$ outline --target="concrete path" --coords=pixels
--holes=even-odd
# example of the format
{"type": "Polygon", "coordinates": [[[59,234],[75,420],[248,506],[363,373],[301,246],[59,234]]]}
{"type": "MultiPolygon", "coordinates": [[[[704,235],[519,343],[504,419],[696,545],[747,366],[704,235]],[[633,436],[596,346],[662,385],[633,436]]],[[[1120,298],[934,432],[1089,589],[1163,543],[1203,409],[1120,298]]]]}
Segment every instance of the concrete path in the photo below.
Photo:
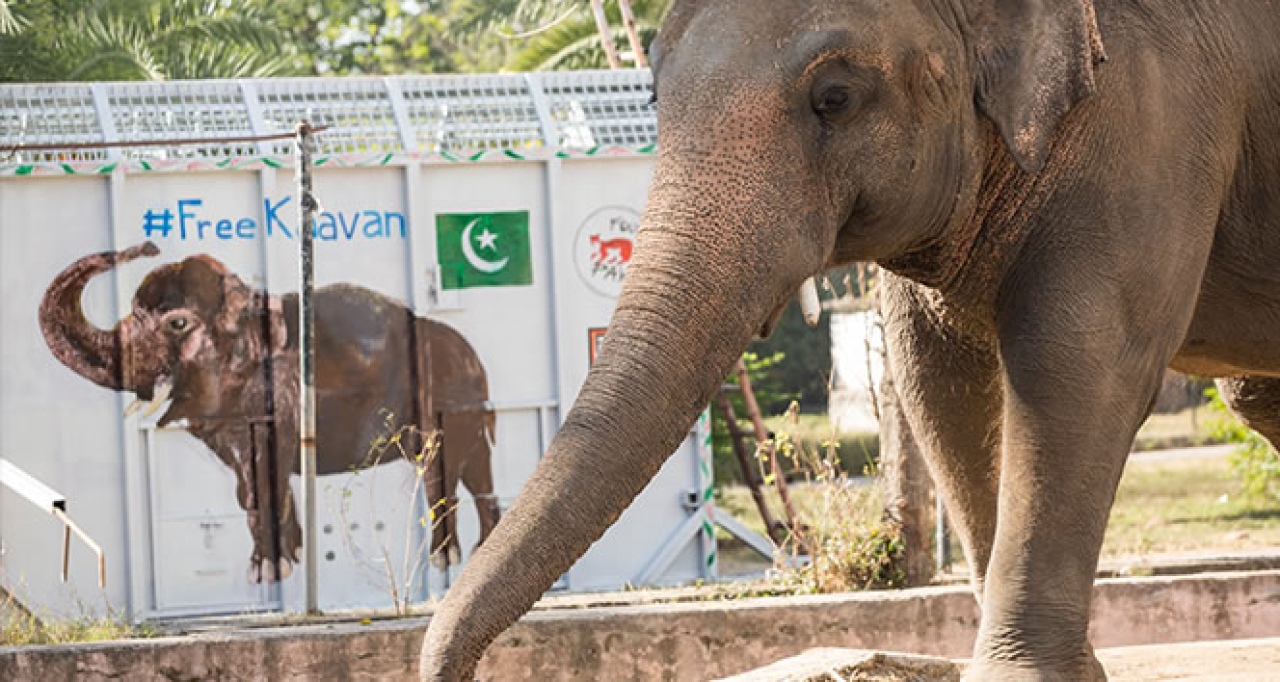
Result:
{"type": "Polygon", "coordinates": [[[1262,682],[1280,680],[1280,638],[1221,641],[1127,647],[1099,650],[1098,655],[1113,682],[1146,682],[1160,680],[1199,680],[1221,682],[1262,682]]]}
{"type": "Polygon", "coordinates": [[[1222,444],[1206,446],[1137,452],[1131,453],[1129,461],[1142,462],[1159,462],[1192,459],[1208,459],[1225,457],[1237,448],[1240,444],[1222,444]]]}
{"type": "MultiPolygon", "coordinates": [[[[1125,647],[1099,650],[1098,655],[1112,682],[1150,682],[1166,680],[1198,680],[1218,682],[1269,682],[1280,679],[1280,638],[1199,642],[1125,647]]],[[[934,657],[838,648],[816,648],[744,674],[723,678],[720,682],[953,682],[959,680],[966,662],[934,657]]]]}

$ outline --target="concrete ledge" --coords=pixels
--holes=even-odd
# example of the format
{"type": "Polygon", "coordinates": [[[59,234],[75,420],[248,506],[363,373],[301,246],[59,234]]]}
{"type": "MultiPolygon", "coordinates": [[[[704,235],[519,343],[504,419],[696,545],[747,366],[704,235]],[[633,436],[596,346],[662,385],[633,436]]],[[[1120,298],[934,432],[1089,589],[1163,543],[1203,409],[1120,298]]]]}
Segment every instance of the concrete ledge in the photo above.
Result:
{"type": "MultiPolygon", "coordinates": [[[[818,647],[886,650],[955,658],[969,656],[978,620],[977,606],[965,587],[940,587],[892,592],[540,611],[529,615],[495,642],[482,661],[479,676],[485,680],[710,679],[743,673],[818,647]]],[[[76,679],[81,680],[263,680],[415,680],[417,652],[426,619],[410,619],[362,625],[354,623],[235,630],[158,639],[48,647],[0,648],[0,680],[76,679]]],[[[1280,571],[1102,580],[1095,589],[1092,635],[1095,647],[1106,647],[1202,640],[1242,639],[1280,636],[1280,571]]]]}

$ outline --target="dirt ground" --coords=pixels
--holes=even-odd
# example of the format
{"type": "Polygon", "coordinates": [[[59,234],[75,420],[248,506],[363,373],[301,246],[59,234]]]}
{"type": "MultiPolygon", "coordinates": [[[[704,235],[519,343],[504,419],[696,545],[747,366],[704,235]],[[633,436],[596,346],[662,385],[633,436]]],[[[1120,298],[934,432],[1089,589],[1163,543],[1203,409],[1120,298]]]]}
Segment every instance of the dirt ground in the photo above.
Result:
{"type": "Polygon", "coordinates": [[[1263,681],[1280,680],[1280,638],[1154,645],[1106,649],[1097,652],[1112,682],[1144,682],[1160,680],[1198,680],[1228,682],[1263,681]]]}
{"type": "MultiPolygon", "coordinates": [[[[1152,645],[1105,649],[1097,652],[1112,682],[1148,682],[1166,680],[1199,680],[1219,682],[1268,682],[1280,679],[1280,638],[1152,645]]],[[[834,648],[813,650],[719,682],[952,682],[960,678],[966,662],[924,656],[834,648]]]]}

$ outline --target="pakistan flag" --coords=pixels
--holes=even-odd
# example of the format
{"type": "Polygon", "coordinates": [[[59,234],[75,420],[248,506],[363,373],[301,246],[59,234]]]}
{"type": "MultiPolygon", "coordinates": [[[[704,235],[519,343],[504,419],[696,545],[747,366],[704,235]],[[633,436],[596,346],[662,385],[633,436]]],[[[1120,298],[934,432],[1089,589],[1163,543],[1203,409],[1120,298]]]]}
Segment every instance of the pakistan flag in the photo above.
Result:
{"type": "Polygon", "coordinates": [[[529,238],[529,212],[522,211],[476,214],[439,214],[436,219],[437,247],[443,290],[453,290],[474,287],[527,285],[532,284],[531,252],[529,238]]]}

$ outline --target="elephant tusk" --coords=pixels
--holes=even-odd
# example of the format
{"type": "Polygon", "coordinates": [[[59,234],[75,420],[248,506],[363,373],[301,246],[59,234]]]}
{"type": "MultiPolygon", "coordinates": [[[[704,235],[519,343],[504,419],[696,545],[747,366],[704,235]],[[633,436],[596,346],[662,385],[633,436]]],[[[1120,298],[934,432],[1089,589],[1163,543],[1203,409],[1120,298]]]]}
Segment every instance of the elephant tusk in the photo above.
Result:
{"type": "Polygon", "coordinates": [[[168,400],[172,392],[173,387],[171,381],[165,381],[158,385],[158,390],[152,401],[148,404],[143,412],[143,417],[150,417],[168,400]]]}
{"type": "Polygon", "coordinates": [[[140,399],[136,399],[128,405],[124,412],[124,417],[129,418],[139,411],[139,409],[146,403],[140,399]]]}
{"type": "Polygon", "coordinates": [[[147,404],[145,408],[142,412],[142,417],[150,417],[158,411],[164,402],[160,399],[156,399],[147,404]]]}
{"type": "Polygon", "coordinates": [[[820,320],[821,312],[821,307],[815,278],[809,277],[801,286],[798,295],[799,301],[804,318],[807,324],[812,327],[816,326],[820,320]]]}

